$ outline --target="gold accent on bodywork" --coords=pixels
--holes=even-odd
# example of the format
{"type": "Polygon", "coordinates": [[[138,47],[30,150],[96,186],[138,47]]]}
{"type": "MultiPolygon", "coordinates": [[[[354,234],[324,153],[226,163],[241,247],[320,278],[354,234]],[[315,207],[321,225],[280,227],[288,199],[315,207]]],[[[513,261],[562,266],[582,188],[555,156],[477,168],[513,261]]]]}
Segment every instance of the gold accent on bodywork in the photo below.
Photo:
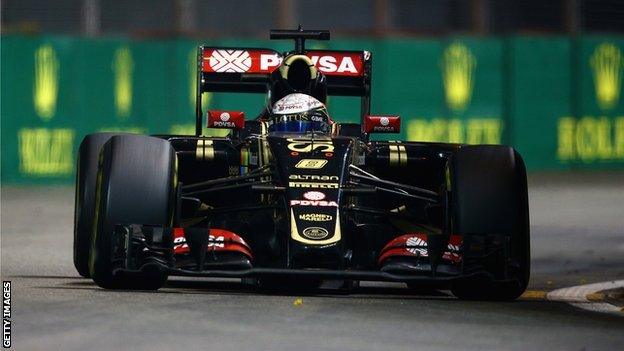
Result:
{"type": "Polygon", "coordinates": [[[391,166],[397,166],[399,163],[399,157],[398,146],[396,145],[390,144],[389,147],[389,162],[391,166]]]}
{"type": "Polygon", "coordinates": [[[398,145],[402,142],[398,141],[390,141],[388,146],[389,150],[389,162],[390,166],[403,166],[407,165],[407,161],[408,159],[406,149],[404,145],[398,145]]]}
{"type": "Polygon", "coordinates": [[[324,167],[328,162],[327,160],[323,159],[301,159],[295,166],[295,168],[302,169],[320,169],[324,167]]]}
{"type": "Polygon", "coordinates": [[[406,211],[407,207],[404,205],[402,205],[398,207],[391,210],[390,211],[390,212],[395,213],[402,213],[406,211]]]}
{"type": "Polygon", "coordinates": [[[328,239],[322,240],[311,240],[307,239],[300,235],[298,231],[293,209],[291,207],[291,238],[296,241],[307,244],[316,245],[326,245],[335,243],[341,240],[341,233],[339,213],[336,214],[336,223],[334,233],[334,235],[328,239]]]}
{"type": "Polygon", "coordinates": [[[270,148],[266,136],[268,133],[268,122],[261,122],[261,135],[258,139],[259,159],[259,166],[265,165],[270,162],[270,148]]]}
{"type": "Polygon", "coordinates": [[[287,148],[291,151],[302,153],[308,153],[316,151],[325,152],[334,152],[335,149],[331,138],[315,137],[310,138],[287,138],[286,140],[288,143],[287,148]]]}
{"type": "Polygon", "coordinates": [[[405,146],[400,145],[399,147],[398,145],[399,159],[399,163],[402,167],[403,166],[407,165],[407,155],[405,146]]]}
{"type": "MultiPolygon", "coordinates": [[[[270,163],[270,149],[267,138],[268,130],[268,123],[264,121],[260,121],[261,131],[261,135],[257,138],[258,152],[258,166],[261,167],[270,163]]],[[[267,204],[272,196],[269,194],[260,194],[260,200],[263,204],[267,204]]],[[[261,176],[260,179],[262,181],[268,181],[272,178],[269,176],[261,176]]]]}
{"type": "Polygon", "coordinates": [[[304,55],[291,55],[286,58],[279,67],[279,71],[282,78],[286,80],[288,77],[288,72],[291,64],[297,60],[301,60],[305,62],[309,67],[311,80],[316,79],[318,74],[317,70],[314,64],[308,56],[304,55]]]}
{"type": "Polygon", "coordinates": [[[214,159],[214,151],[213,140],[199,139],[198,141],[197,139],[196,158],[198,160],[204,160],[209,161],[214,159]]]}
{"type": "Polygon", "coordinates": [[[266,135],[268,132],[268,123],[264,121],[261,121],[261,133],[262,135],[266,135]]]}

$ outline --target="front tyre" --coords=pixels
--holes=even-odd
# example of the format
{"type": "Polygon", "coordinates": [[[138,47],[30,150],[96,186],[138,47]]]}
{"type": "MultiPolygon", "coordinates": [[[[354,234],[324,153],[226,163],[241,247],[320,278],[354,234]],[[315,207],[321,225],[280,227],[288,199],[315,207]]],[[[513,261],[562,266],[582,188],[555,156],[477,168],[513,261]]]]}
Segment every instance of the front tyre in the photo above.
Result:
{"type": "Polygon", "coordinates": [[[457,281],[450,289],[454,295],[463,299],[496,300],[514,300],[524,292],[528,284],[530,273],[530,242],[527,186],[525,165],[519,153],[510,147],[495,145],[462,146],[453,157],[451,165],[452,213],[454,233],[467,237],[505,234],[509,236],[506,243],[508,255],[494,263],[483,258],[481,264],[496,280],[477,278],[457,281]]]}
{"type": "Polygon", "coordinates": [[[79,147],[77,166],[75,204],[73,255],[74,265],[79,274],[87,279],[90,276],[89,271],[89,254],[91,247],[91,241],[94,222],[96,183],[98,168],[98,163],[100,151],[105,143],[114,136],[120,134],[108,133],[96,133],[85,136],[79,147]]]}
{"type": "Polygon", "coordinates": [[[113,261],[112,254],[121,243],[115,243],[112,239],[115,224],[143,224],[172,226],[175,209],[176,187],[176,154],[167,140],[142,135],[123,135],[113,137],[104,145],[100,158],[97,183],[95,228],[93,235],[90,259],[90,275],[99,287],[111,289],[159,289],[166,280],[166,275],[158,271],[151,270],[130,278],[113,272],[123,264],[113,261]]]}

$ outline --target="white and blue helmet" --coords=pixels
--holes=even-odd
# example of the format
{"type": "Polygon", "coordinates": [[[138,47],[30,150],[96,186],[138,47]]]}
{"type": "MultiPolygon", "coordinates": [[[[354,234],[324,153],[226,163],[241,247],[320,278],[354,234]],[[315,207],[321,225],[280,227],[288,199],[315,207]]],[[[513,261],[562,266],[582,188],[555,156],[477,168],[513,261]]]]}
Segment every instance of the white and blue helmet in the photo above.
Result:
{"type": "Polygon", "coordinates": [[[330,130],[332,121],[330,119],[325,105],[317,99],[309,95],[298,93],[294,93],[286,96],[274,103],[271,111],[269,131],[275,131],[292,132],[301,133],[311,131],[319,131],[326,132],[330,130]]]}

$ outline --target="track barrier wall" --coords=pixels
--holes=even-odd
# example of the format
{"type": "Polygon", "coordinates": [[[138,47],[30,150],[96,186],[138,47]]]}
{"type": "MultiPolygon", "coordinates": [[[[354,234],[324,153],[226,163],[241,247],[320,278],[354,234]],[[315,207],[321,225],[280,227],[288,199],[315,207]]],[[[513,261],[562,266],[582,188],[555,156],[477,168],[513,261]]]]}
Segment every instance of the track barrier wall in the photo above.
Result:
{"type": "MultiPolygon", "coordinates": [[[[372,113],[402,115],[402,133],[389,138],[417,141],[441,141],[514,145],[524,157],[529,170],[624,169],[624,105],[622,93],[624,70],[624,36],[584,35],[579,37],[553,36],[517,36],[501,38],[452,37],[441,39],[358,39],[311,43],[310,48],[369,50],[373,53],[372,113]]],[[[193,134],[197,40],[139,40],[123,38],[92,39],[64,36],[30,36],[6,35],[1,37],[1,173],[3,183],[71,183],[74,178],[77,148],[84,135],[98,131],[120,131],[157,134],[193,134]]],[[[265,96],[248,94],[204,94],[204,108],[243,110],[249,119],[258,114],[265,103],[265,96]]],[[[329,108],[333,118],[342,122],[359,120],[359,103],[355,98],[329,97],[329,108]]],[[[269,47],[284,51],[291,48],[291,43],[250,40],[208,40],[201,43],[218,46],[269,47]]]]}

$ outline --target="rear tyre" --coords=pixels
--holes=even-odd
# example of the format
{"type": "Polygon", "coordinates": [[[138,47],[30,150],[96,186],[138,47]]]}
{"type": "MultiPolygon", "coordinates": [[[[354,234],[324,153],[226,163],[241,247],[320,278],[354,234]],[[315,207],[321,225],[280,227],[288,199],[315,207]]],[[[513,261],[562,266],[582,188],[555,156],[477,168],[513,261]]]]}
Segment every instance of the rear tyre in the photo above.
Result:
{"type": "Polygon", "coordinates": [[[113,137],[105,144],[100,157],[97,185],[96,204],[96,229],[93,233],[92,246],[90,258],[90,271],[92,279],[101,287],[111,289],[159,289],[166,280],[166,275],[158,270],[152,269],[130,279],[122,274],[115,274],[115,270],[122,264],[112,261],[112,255],[122,243],[112,241],[114,226],[118,224],[143,224],[172,226],[175,208],[176,176],[176,155],[168,141],[143,135],[122,135],[113,137]]]}
{"type": "Polygon", "coordinates": [[[86,278],[90,277],[89,270],[89,254],[91,246],[91,240],[94,222],[96,183],[98,167],[98,161],[101,148],[110,138],[119,134],[109,133],[94,133],[86,136],[80,144],[78,155],[75,195],[74,240],[73,245],[73,253],[74,265],[79,274],[86,278]]]}
{"type": "Polygon", "coordinates": [[[494,145],[462,146],[454,156],[451,166],[453,219],[454,232],[463,236],[497,234],[510,234],[508,260],[503,260],[496,266],[483,262],[485,269],[490,271],[493,277],[502,278],[500,272],[507,272],[506,277],[512,282],[504,283],[478,278],[458,281],[453,285],[451,290],[454,295],[463,299],[496,300],[515,300],[526,290],[530,274],[530,242],[528,201],[525,165],[520,155],[511,147],[494,145]]]}

